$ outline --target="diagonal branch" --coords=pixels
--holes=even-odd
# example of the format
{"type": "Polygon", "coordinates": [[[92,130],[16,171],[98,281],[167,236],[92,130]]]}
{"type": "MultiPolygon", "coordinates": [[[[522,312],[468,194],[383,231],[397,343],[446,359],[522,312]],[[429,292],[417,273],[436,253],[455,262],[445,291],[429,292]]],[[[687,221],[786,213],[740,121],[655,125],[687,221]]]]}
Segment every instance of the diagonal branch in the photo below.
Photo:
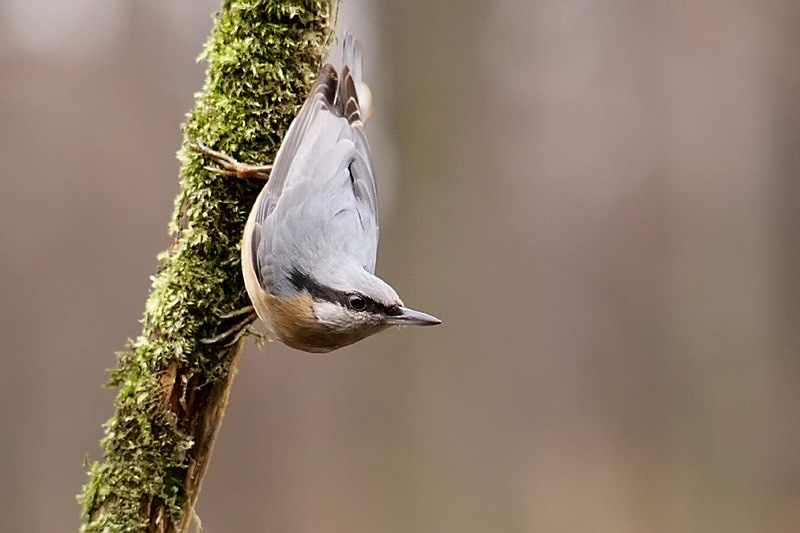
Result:
{"type": "MultiPolygon", "coordinates": [[[[89,466],[89,479],[79,497],[82,507],[83,531],[185,531],[190,523],[216,435],[221,423],[243,341],[227,347],[199,342],[225,329],[227,314],[248,304],[241,275],[239,245],[247,214],[262,184],[221,177],[204,169],[202,156],[182,147],[181,185],[170,229],[174,239],[169,250],[159,255],[159,265],[145,309],[142,332],[119,357],[119,365],[112,373],[111,384],[120,388],[115,404],[116,414],[104,425],[103,461],[89,466]]],[[[272,162],[283,135],[310,88],[331,39],[336,0],[225,0],[202,56],[209,61],[205,85],[183,127],[186,142],[200,140],[245,162],[272,162]]]]}

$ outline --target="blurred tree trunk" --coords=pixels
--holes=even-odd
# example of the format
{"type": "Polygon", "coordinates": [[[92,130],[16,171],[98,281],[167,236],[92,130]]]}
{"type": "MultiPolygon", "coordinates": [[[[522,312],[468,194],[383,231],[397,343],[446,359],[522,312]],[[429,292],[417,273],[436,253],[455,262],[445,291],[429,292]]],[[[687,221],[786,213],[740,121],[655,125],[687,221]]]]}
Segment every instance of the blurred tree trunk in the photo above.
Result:
{"type": "MultiPolygon", "coordinates": [[[[244,220],[262,184],[221,178],[204,170],[202,157],[183,148],[179,154],[182,162],[180,190],[171,227],[174,243],[161,255],[144,314],[142,332],[119,357],[119,366],[112,374],[111,384],[120,387],[114,416],[105,424],[104,461],[90,465],[89,479],[79,497],[83,510],[83,531],[185,531],[194,515],[193,510],[223,416],[242,343],[227,347],[198,343],[231,325],[219,317],[248,304],[241,276],[239,248],[244,220]]],[[[183,129],[187,141],[201,140],[246,162],[272,162],[283,134],[309,90],[331,38],[335,1],[225,0],[203,55],[209,62],[205,85],[183,129]]]]}

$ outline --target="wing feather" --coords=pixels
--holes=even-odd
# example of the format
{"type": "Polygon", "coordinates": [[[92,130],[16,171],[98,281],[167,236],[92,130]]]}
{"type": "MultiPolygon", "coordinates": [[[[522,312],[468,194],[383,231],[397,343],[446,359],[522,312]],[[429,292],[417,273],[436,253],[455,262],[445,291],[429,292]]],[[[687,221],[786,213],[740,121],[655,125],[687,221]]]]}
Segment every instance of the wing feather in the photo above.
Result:
{"type": "Polygon", "coordinates": [[[308,130],[314,119],[320,111],[333,108],[338,85],[337,81],[338,77],[334,67],[327,63],[322,69],[319,76],[306,101],[290,126],[278,151],[269,180],[266,186],[266,194],[258,207],[256,223],[261,223],[272,210],[283,190],[287,177],[296,158],[297,153],[306,136],[308,130]]]}
{"type": "Polygon", "coordinates": [[[250,255],[259,282],[263,288],[275,294],[288,290],[287,281],[276,277],[275,272],[289,272],[298,266],[311,269],[321,254],[343,253],[359,259],[367,270],[374,273],[378,239],[376,182],[357,91],[357,83],[361,83],[362,57],[359,42],[348,32],[344,44],[344,63],[340,77],[330,63],[324,66],[309,96],[291,125],[277,154],[270,178],[254,207],[250,255]]]}

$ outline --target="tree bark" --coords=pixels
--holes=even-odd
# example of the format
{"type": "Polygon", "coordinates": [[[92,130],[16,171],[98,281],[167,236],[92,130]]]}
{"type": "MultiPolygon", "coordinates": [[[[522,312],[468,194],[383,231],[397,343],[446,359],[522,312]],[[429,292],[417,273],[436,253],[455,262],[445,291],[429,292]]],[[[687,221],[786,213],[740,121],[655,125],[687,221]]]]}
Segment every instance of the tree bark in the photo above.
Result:
{"type": "MultiPolygon", "coordinates": [[[[249,304],[241,274],[239,250],[245,219],[262,184],[220,177],[204,169],[205,160],[184,146],[178,153],[182,163],[179,194],[170,228],[173,239],[170,249],[159,255],[159,265],[144,312],[142,333],[118,356],[119,366],[112,372],[111,385],[119,387],[114,416],[104,425],[103,461],[89,465],[89,478],[79,498],[82,508],[82,531],[185,531],[194,517],[194,507],[225,410],[243,341],[229,347],[202,344],[199,339],[211,337],[231,325],[220,316],[249,304]]],[[[246,162],[271,163],[285,131],[311,87],[331,40],[337,0],[225,0],[202,56],[209,62],[205,84],[184,124],[185,142],[201,141],[246,162]]]]}

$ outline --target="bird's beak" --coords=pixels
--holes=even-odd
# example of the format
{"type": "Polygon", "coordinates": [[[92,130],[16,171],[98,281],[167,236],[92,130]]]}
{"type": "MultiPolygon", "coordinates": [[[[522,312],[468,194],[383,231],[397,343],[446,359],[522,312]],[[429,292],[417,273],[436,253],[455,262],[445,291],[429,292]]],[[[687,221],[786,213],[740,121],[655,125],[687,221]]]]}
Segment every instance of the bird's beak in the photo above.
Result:
{"type": "Polygon", "coordinates": [[[428,326],[441,324],[441,320],[435,317],[422,312],[404,307],[400,307],[401,314],[386,317],[386,323],[390,325],[401,325],[399,326],[413,325],[428,326]]]}

